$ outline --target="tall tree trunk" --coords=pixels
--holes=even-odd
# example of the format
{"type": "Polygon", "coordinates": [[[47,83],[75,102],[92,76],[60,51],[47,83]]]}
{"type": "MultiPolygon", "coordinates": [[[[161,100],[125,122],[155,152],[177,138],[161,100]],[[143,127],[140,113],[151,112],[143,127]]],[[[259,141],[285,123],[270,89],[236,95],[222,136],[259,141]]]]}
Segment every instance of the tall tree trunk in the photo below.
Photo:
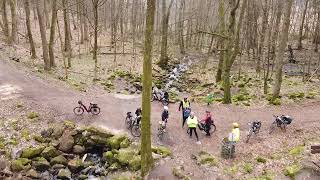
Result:
{"type": "Polygon", "coordinates": [[[16,43],[17,41],[17,21],[16,6],[16,0],[9,0],[10,4],[11,15],[12,23],[11,21],[12,26],[11,39],[11,43],[16,43]]]}
{"type": "MultiPolygon", "coordinates": [[[[218,67],[216,75],[216,82],[220,82],[222,79],[222,73],[224,57],[224,52],[222,49],[224,49],[224,42],[225,42],[224,38],[220,38],[219,42],[221,50],[219,53],[219,60],[218,67]]],[[[219,3],[219,23],[219,33],[221,34],[225,34],[225,9],[224,0],[220,0],[219,3]]]]}
{"type": "Polygon", "coordinates": [[[237,9],[238,9],[240,2],[240,0],[236,2],[235,1],[237,0],[233,0],[231,4],[233,4],[229,19],[228,36],[229,37],[226,48],[227,49],[224,56],[223,69],[223,77],[224,97],[223,101],[226,105],[227,104],[231,103],[231,91],[230,78],[230,74],[231,68],[239,52],[240,32],[242,24],[244,13],[247,6],[247,1],[249,0],[244,0],[240,11],[239,21],[236,29],[235,31],[236,17],[235,19],[237,9]]]}
{"type": "Polygon", "coordinates": [[[37,57],[36,54],[35,46],[34,43],[31,29],[30,18],[30,7],[29,0],[24,0],[24,5],[26,17],[26,22],[28,38],[30,45],[31,58],[34,59],[37,57]]]}
{"type": "Polygon", "coordinates": [[[72,67],[71,66],[72,49],[71,46],[71,37],[70,26],[70,22],[68,14],[68,0],[62,0],[63,8],[64,23],[65,39],[65,49],[64,47],[66,54],[67,52],[68,64],[68,68],[72,67]]]}
{"type": "Polygon", "coordinates": [[[6,1],[8,0],[2,0],[1,6],[2,8],[2,12],[1,10],[2,14],[3,28],[4,35],[6,39],[6,43],[9,44],[10,44],[10,38],[9,27],[8,22],[7,11],[5,10],[7,10],[6,6],[7,8],[7,4],[6,1]]]}
{"type": "Polygon", "coordinates": [[[305,5],[304,11],[303,12],[302,19],[299,31],[298,47],[299,50],[303,49],[302,48],[303,30],[304,24],[307,11],[308,7],[308,4],[309,0],[306,0],[305,5]]]}
{"type": "Polygon", "coordinates": [[[143,80],[142,103],[142,118],[141,141],[141,173],[143,177],[146,175],[153,166],[153,161],[151,145],[151,125],[150,121],[151,111],[151,100],[150,102],[151,97],[152,77],[152,60],[153,38],[154,23],[155,9],[155,0],[147,0],[146,24],[145,36],[144,49],[143,74],[143,80]]]}
{"type": "Polygon", "coordinates": [[[258,47],[258,52],[257,67],[256,72],[257,72],[259,77],[260,77],[261,67],[261,58],[262,60],[264,56],[263,51],[263,49],[265,41],[265,36],[268,23],[269,16],[267,15],[269,14],[268,7],[268,0],[265,0],[265,7],[263,7],[263,20],[261,30],[260,41],[258,47]]]}
{"type": "MultiPolygon", "coordinates": [[[[45,20],[46,28],[49,29],[50,27],[50,21],[49,14],[47,6],[47,4],[50,3],[46,0],[43,1],[44,5],[44,10],[45,20]]],[[[53,0],[55,1],[57,0],[53,0]]]]}
{"type": "Polygon", "coordinates": [[[167,49],[168,49],[167,45],[168,37],[168,26],[170,15],[171,8],[173,3],[173,0],[171,0],[170,4],[167,10],[166,7],[166,0],[162,0],[162,11],[163,15],[162,24],[162,35],[161,48],[161,52],[159,64],[163,69],[167,68],[169,58],[167,54],[167,49]]]}
{"type": "Polygon", "coordinates": [[[98,65],[97,57],[98,43],[97,39],[98,33],[98,8],[99,0],[95,0],[93,1],[94,21],[94,42],[93,55],[93,59],[95,64],[94,73],[94,80],[95,80],[99,79],[97,77],[98,65]]]}
{"type": "Polygon", "coordinates": [[[180,6],[179,9],[178,30],[179,34],[178,35],[180,51],[181,54],[185,54],[184,39],[183,34],[184,28],[184,24],[183,17],[185,4],[185,0],[181,0],[180,6]]]}
{"type": "Polygon", "coordinates": [[[287,47],[288,36],[290,24],[291,9],[292,9],[293,0],[288,0],[285,2],[287,2],[285,10],[284,19],[284,25],[281,34],[280,38],[281,37],[279,46],[279,50],[276,59],[276,69],[275,84],[273,90],[273,99],[275,99],[279,97],[282,81],[282,77],[283,61],[283,57],[285,53],[286,45],[287,47]]]}
{"type": "Polygon", "coordinates": [[[50,64],[48,54],[48,45],[46,37],[46,31],[44,22],[42,14],[43,14],[43,9],[42,5],[41,0],[37,0],[36,5],[37,12],[39,24],[40,31],[42,44],[43,52],[44,68],[46,71],[50,70],[50,64]]]}
{"type": "Polygon", "coordinates": [[[51,25],[50,32],[49,49],[50,65],[51,67],[55,67],[54,52],[53,48],[55,39],[55,35],[57,20],[57,4],[55,0],[53,1],[52,2],[52,10],[51,25]]]}

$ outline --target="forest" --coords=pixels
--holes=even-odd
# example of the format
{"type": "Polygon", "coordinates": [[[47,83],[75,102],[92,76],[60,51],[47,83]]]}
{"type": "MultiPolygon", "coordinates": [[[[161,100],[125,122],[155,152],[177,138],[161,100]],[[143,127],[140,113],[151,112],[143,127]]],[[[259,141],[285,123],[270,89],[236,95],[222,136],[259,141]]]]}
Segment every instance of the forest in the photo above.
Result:
{"type": "Polygon", "coordinates": [[[320,111],[320,0],[0,0],[0,179],[182,179],[320,179],[320,111]]]}

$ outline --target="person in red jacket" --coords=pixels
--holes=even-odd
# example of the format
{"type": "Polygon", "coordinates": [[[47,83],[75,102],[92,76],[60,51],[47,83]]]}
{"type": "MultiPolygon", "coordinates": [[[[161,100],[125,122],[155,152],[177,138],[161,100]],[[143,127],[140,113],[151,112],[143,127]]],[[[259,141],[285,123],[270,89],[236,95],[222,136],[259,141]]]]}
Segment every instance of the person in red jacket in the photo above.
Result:
{"type": "Polygon", "coordinates": [[[212,121],[213,123],[211,112],[207,110],[206,113],[205,117],[200,121],[202,122],[200,123],[205,124],[204,129],[206,133],[207,137],[208,136],[212,135],[210,133],[211,127],[212,121]]]}

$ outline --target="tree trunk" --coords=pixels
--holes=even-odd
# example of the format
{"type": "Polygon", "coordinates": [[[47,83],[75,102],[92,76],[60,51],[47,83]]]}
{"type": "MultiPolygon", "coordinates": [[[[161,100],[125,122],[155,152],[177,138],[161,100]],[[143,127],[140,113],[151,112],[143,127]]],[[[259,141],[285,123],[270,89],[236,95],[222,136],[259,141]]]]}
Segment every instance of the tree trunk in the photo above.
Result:
{"type": "Polygon", "coordinates": [[[16,6],[16,0],[9,0],[10,4],[11,15],[12,23],[11,22],[12,26],[11,39],[11,43],[16,43],[17,41],[17,21],[16,6]]]}
{"type": "Polygon", "coordinates": [[[30,45],[31,58],[34,59],[37,57],[36,54],[35,46],[34,43],[31,29],[30,16],[30,7],[29,0],[24,0],[24,5],[26,17],[26,22],[28,38],[30,45]]]}
{"type": "Polygon", "coordinates": [[[166,0],[162,0],[162,11],[163,15],[162,24],[162,35],[161,48],[161,52],[159,64],[161,68],[166,69],[167,67],[169,58],[168,57],[167,52],[168,46],[167,48],[168,32],[168,26],[170,15],[171,8],[173,3],[173,0],[171,0],[170,4],[167,10],[166,9],[166,0]]]}
{"type": "Polygon", "coordinates": [[[229,19],[228,38],[229,36],[228,42],[226,48],[227,48],[226,53],[224,56],[223,69],[223,77],[224,97],[223,101],[226,105],[232,102],[231,97],[230,74],[231,68],[239,52],[240,32],[242,24],[242,22],[245,10],[247,6],[247,1],[249,0],[244,0],[242,4],[242,6],[240,12],[239,20],[236,31],[235,32],[236,17],[235,19],[236,14],[236,10],[238,9],[240,2],[240,0],[236,2],[233,0],[231,4],[233,4],[229,19]]]}
{"type": "Polygon", "coordinates": [[[151,125],[150,121],[151,111],[151,98],[152,76],[152,59],[153,37],[154,24],[155,8],[155,0],[147,0],[146,24],[145,36],[144,49],[143,74],[143,80],[142,103],[142,114],[141,145],[141,173],[143,177],[146,175],[153,166],[153,161],[151,145],[151,125]]]}
{"type": "MultiPolygon", "coordinates": [[[[47,5],[49,2],[46,0],[43,1],[44,5],[44,10],[45,20],[46,28],[49,29],[50,27],[50,21],[49,14],[48,10],[47,5]]],[[[53,0],[55,1],[57,0],[53,0]]]]}
{"type": "Polygon", "coordinates": [[[302,19],[299,31],[298,47],[299,50],[303,49],[302,48],[303,30],[304,24],[307,11],[308,5],[309,0],[306,0],[305,7],[303,12],[302,19]]]}
{"type": "MultiPolygon", "coordinates": [[[[225,34],[225,9],[224,0],[220,0],[219,5],[219,23],[220,21],[219,28],[219,33],[221,34],[225,34]]],[[[217,83],[221,81],[222,79],[222,73],[224,57],[224,51],[220,51],[219,54],[219,61],[216,76],[216,81],[217,83]]],[[[224,49],[224,38],[220,38],[219,42],[220,46],[220,49],[224,49]]]]}
{"type": "Polygon", "coordinates": [[[62,0],[63,8],[64,24],[65,40],[65,47],[64,49],[67,54],[68,62],[68,68],[72,67],[71,66],[72,49],[71,48],[71,39],[70,26],[68,12],[67,7],[68,9],[68,0],[62,0]]]}
{"type": "Polygon", "coordinates": [[[8,23],[7,10],[6,12],[7,8],[6,9],[7,5],[6,0],[2,0],[1,7],[2,5],[2,12],[1,10],[2,14],[3,28],[4,35],[6,38],[6,43],[9,44],[10,44],[10,40],[9,27],[8,23]]]}
{"type": "Polygon", "coordinates": [[[268,7],[268,0],[265,0],[265,7],[263,9],[263,20],[261,30],[260,42],[259,43],[258,52],[257,67],[256,72],[257,72],[259,77],[260,77],[261,67],[261,59],[264,57],[263,50],[264,45],[265,41],[265,36],[268,23],[269,16],[267,15],[269,14],[268,7]]]}
{"type": "Polygon", "coordinates": [[[48,45],[46,37],[46,31],[44,22],[42,14],[43,14],[43,9],[42,5],[41,0],[37,0],[36,5],[37,12],[38,16],[39,25],[41,37],[43,52],[44,68],[46,71],[50,70],[50,64],[48,54],[48,45]]]}
{"type": "Polygon", "coordinates": [[[185,0],[181,0],[181,3],[179,9],[178,30],[179,34],[178,35],[180,51],[181,54],[185,54],[184,39],[183,34],[184,26],[183,15],[185,4],[185,0]]]}
{"type": "Polygon", "coordinates": [[[94,80],[95,80],[99,79],[97,77],[98,67],[97,56],[98,44],[97,40],[98,32],[98,6],[99,0],[95,0],[93,1],[94,21],[94,42],[93,55],[93,59],[95,64],[94,71],[94,80]]]}
{"type": "Polygon", "coordinates": [[[57,5],[56,1],[53,1],[52,4],[52,12],[51,23],[50,34],[49,49],[50,65],[51,67],[55,67],[54,52],[53,48],[55,39],[55,35],[57,20],[57,5]]]}
{"type": "Polygon", "coordinates": [[[281,37],[279,46],[279,50],[276,59],[276,69],[275,84],[273,90],[273,99],[275,99],[279,97],[281,87],[282,79],[283,59],[283,57],[285,53],[286,45],[287,47],[288,36],[290,24],[291,9],[292,9],[293,0],[287,0],[287,5],[284,7],[286,7],[284,17],[284,25],[281,34],[280,38],[281,37]]]}

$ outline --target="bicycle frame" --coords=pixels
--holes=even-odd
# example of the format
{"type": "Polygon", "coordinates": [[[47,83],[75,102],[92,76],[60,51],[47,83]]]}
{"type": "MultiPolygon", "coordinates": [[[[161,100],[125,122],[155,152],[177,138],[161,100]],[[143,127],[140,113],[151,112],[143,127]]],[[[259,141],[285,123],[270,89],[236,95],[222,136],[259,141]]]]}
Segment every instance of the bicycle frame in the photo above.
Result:
{"type": "Polygon", "coordinates": [[[84,108],[86,112],[90,112],[91,110],[91,104],[88,109],[83,103],[79,103],[80,107],[84,108]]]}

